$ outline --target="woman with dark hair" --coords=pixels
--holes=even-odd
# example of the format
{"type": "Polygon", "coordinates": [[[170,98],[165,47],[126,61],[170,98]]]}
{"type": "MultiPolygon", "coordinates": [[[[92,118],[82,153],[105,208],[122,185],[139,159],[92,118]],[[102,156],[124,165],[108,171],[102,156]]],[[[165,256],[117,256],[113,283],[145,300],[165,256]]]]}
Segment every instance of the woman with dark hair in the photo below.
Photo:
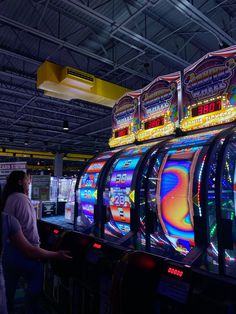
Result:
{"type": "Polygon", "coordinates": [[[5,288],[2,267],[2,253],[5,242],[9,239],[14,246],[27,257],[33,259],[48,259],[50,258],[62,260],[70,260],[71,258],[66,251],[60,251],[54,252],[45,250],[35,246],[32,246],[24,236],[21,229],[20,225],[16,218],[7,214],[3,213],[0,216],[0,314],[7,314],[7,308],[6,301],[5,288]]]}
{"type": "MultiPolygon", "coordinates": [[[[30,257],[42,258],[42,253],[48,252],[39,248],[40,241],[37,228],[36,213],[28,196],[29,184],[29,179],[26,173],[22,171],[13,171],[8,178],[2,194],[1,208],[6,213],[16,218],[20,226],[20,238],[24,237],[25,243],[23,251],[19,246],[13,245],[11,241],[8,241],[5,247],[3,255],[3,266],[5,281],[8,307],[10,310],[13,306],[15,292],[18,280],[22,275],[27,283],[27,288],[25,297],[26,303],[26,313],[34,314],[38,313],[38,299],[42,290],[43,278],[43,263],[38,260],[32,260],[30,257]],[[29,255],[33,252],[33,256],[29,255]]],[[[18,228],[16,232],[10,237],[14,239],[14,235],[19,234],[18,228]]]]}
{"type": "Polygon", "coordinates": [[[31,202],[30,198],[28,197],[29,187],[30,182],[27,174],[23,171],[14,171],[9,174],[7,181],[2,193],[1,208],[3,211],[15,217],[19,222],[21,226],[24,235],[31,244],[35,246],[39,246],[40,242],[37,227],[36,213],[31,202]]]}

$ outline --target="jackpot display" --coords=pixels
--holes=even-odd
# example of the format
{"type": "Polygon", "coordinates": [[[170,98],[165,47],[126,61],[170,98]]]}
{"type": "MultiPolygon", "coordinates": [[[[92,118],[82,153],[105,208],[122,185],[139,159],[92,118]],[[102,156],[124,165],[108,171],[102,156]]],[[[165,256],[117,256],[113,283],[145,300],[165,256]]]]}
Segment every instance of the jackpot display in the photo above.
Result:
{"type": "Polygon", "coordinates": [[[158,77],[152,82],[142,90],[140,97],[140,128],[137,132],[137,140],[140,142],[173,134],[175,130],[178,125],[178,107],[180,88],[181,82],[180,80],[181,76],[180,72],[176,72],[162,77],[158,77]]]}
{"type": "Polygon", "coordinates": [[[109,159],[113,156],[115,152],[105,152],[91,161],[86,168],[80,179],[79,184],[77,195],[78,199],[79,209],[79,214],[77,220],[78,225],[82,224],[83,225],[90,225],[94,223],[94,209],[97,203],[98,183],[100,175],[104,167],[109,159]]]}
{"type": "Polygon", "coordinates": [[[203,128],[210,127],[235,121],[236,113],[236,46],[232,46],[232,47],[209,53],[189,67],[184,70],[182,93],[182,98],[181,119],[180,126],[183,131],[188,131],[203,128]]]}

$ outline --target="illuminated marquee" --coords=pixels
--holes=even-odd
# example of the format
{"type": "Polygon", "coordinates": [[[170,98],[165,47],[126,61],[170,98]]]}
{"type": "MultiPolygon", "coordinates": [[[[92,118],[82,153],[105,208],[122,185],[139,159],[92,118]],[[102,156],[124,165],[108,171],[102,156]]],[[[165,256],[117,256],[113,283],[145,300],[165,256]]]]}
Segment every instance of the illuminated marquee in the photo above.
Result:
{"type": "Polygon", "coordinates": [[[180,72],[178,72],[165,76],[156,78],[154,81],[144,88],[142,93],[140,97],[140,129],[137,133],[137,141],[144,141],[161,137],[168,135],[173,134],[177,125],[178,121],[178,93],[180,82],[180,72]]]}
{"type": "Polygon", "coordinates": [[[139,92],[131,92],[126,94],[121,98],[119,100],[115,105],[113,109],[112,116],[112,136],[109,140],[109,146],[112,148],[121,146],[131,144],[135,142],[135,133],[138,127],[138,100],[139,92]]]}
{"type": "Polygon", "coordinates": [[[228,48],[210,53],[195,63],[184,70],[182,104],[182,115],[180,124],[180,128],[184,131],[188,131],[233,122],[236,118],[236,75],[235,71],[236,67],[236,46],[228,48]]]}

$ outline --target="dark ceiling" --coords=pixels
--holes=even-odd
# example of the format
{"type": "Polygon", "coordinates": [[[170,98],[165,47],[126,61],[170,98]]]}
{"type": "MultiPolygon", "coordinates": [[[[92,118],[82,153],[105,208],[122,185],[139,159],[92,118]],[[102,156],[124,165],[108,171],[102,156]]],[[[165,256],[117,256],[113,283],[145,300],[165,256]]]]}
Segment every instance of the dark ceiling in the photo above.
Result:
{"type": "Polygon", "coordinates": [[[0,0],[0,146],[11,148],[67,152],[94,153],[108,148],[107,143],[111,133],[111,108],[101,106],[77,100],[65,101],[44,96],[42,91],[36,89],[36,75],[38,66],[46,60],[62,65],[72,66],[92,74],[98,77],[134,90],[144,87],[157,76],[181,70],[201,57],[208,52],[236,43],[236,1],[226,1],[148,0],[37,0],[0,0]],[[66,132],[62,130],[64,119],[69,122],[70,130],[66,132]]]}

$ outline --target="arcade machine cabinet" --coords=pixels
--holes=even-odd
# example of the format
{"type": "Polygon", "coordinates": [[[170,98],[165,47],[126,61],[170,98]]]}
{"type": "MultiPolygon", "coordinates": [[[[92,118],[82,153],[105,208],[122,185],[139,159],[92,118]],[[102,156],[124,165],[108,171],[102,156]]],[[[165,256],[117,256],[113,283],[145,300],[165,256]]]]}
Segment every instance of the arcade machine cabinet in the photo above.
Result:
{"type": "Polygon", "coordinates": [[[140,201],[143,189],[144,188],[142,179],[146,176],[148,167],[150,160],[156,153],[163,143],[151,143],[147,144],[133,146],[123,149],[119,156],[115,160],[109,172],[105,182],[104,196],[103,200],[106,210],[106,217],[104,217],[104,231],[102,235],[106,240],[128,248],[136,249],[141,247],[144,239],[143,232],[141,232],[143,216],[140,219],[140,212],[145,203],[140,201]]]}
{"type": "Polygon", "coordinates": [[[113,135],[109,142],[111,146],[123,144],[125,136],[118,137],[119,133],[128,126],[123,124],[123,120],[128,121],[132,121],[135,116],[129,118],[128,109],[132,112],[138,112],[138,127],[133,131],[138,145],[125,148],[116,159],[113,164],[106,179],[104,194],[104,204],[106,207],[106,217],[104,217],[104,238],[110,241],[131,249],[145,249],[145,227],[144,222],[145,216],[144,209],[147,201],[144,195],[144,191],[146,183],[145,179],[152,161],[158,152],[163,146],[166,141],[174,136],[178,121],[178,107],[180,84],[180,72],[176,72],[165,76],[158,77],[142,90],[139,91],[138,101],[134,97],[133,102],[127,96],[122,99],[115,105],[113,115],[113,135]],[[118,120],[121,115],[122,119],[118,120]]]}
{"type": "Polygon", "coordinates": [[[208,54],[184,71],[182,91],[182,119],[180,124],[181,130],[189,134],[181,138],[170,140],[160,151],[154,164],[148,174],[146,220],[146,242],[149,247],[149,251],[162,261],[164,266],[156,283],[156,301],[159,307],[157,313],[195,313],[195,308],[202,312],[206,313],[210,308],[217,309],[222,313],[235,313],[235,304],[233,296],[235,289],[235,214],[235,170],[234,131],[232,127],[236,117],[235,98],[236,64],[235,60],[236,46],[225,49],[208,54]],[[177,275],[173,287],[170,283],[173,275],[180,274],[186,266],[188,264],[190,276],[185,277],[185,282],[190,288],[186,302],[181,307],[181,301],[176,299],[172,294],[183,286],[177,275]],[[199,291],[199,296],[196,295],[195,303],[191,301],[192,293],[199,291]],[[157,216],[151,225],[149,216],[157,216]],[[206,129],[200,134],[199,129],[206,129]],[[191,311],[187,308],[192,306],[191,311]],[[207,298],[210,305],[207,305],[207,298]]]}
{"type": "Polygon", "coordinates": [[[180,72],[176,76],[156,80],[154,85],[149,86],[145,94],[148,102],[143,108],[142,132],[140,134],[140,142],[150,139],[154,142],[133,146],[129,146],[135,141],[137,129],[139,125],[139,101],[140,91],[127,94],[119,100],[113,109],[113,136],[109,143],[111,147],[121,147],[120,151],[116,155],[113,151],[100,155],[89,163],[80,179],[77,192],[78,207],[77,228],[79,232],[92,234],[93,239],[75,233],[75,237],[86,239],[89,244],[84,256],[85,262],[82,274],[86,274],[86,281],[92,284],[84,290],[88,304],[100,304],[93,308],[93,312],[99,313],[109,301],[113,275],[117,261],[122,257],[124,253],[141,245],[144,238],[140,231],[139,208],[140,190],[144,188],[141,184],[140,176],[146,176],[150,159],[155,155],[156,151],[162,145],[155,141],[159,134],[162,140],[169,136],[173,136],[175,127],[176,116],[171,118],[171,114],[167,109],[171,102],[173,112],[177,113],[177,89],[180,72]],[[158,88],[167,93],[169,102],[162,107],[156,99],[159,95],[158,88]],[[113,156],[106,162],[107,156],[112,152],[113,156]],[[95,299],[91,291],[96,291],[97,295],[95,299]],[[96,290],[92,282],[96,284],[96,290]]]}
{"type": "Polygon", "coordinates": [[[29,187],[29,196],[37,214],[37,218],[40,219],[53,216],[56,215],[57,190],[57,178],[48,176],[36,176],[32,175],[32,180],[29,187]],[[39,180],[41,180],[41,187],[39,187],[37,182],[39,177],[39,180]],[[48,184],[49,186],[49,197],[48,194],[48,184]]]}
{"type": "MultiPolygon", "coordinates": [[[[150,139],[149,143],[137,145],[131,145],[134,137],[136,138],[137,131],[134,126],[137,124],[136,115],[139,111],[139,102],[136,95],[140,95],[140,91],[132,94],[127,94],[119,100],[113,109],[113,135],[109,142],[111,147],[120,147],[123,149],[113,159],[110,169],[104,177],[103,186],[103,206],[100,237],[88,252],[86,257],[89,273],[93,274],[93,272],[100,274],[98,281],[100,288],[100,295],[105,295],[102,291],[106,291],[106,295],[105,299],[110,299],[112,280],[116,268],[114,267],[124,254],[143,245],[144,235],[141,227],[144,217],[140,218],[140,207],[144,206],[140,199],[144,187],[141,178],[145,177],[151,160],[163,144],[165,139],[173,137],[175,127],[176,117],[171,117],[170,113],[167,109],[171,102],[173,112],[177,112],[177,83],[180,73],[174,75],[155,80],[143,94],[148,100],[148,104],[141,109],[143,110],[142,131],[139,135],[141,142],[150,139]],[[159,107],[159,103],[156,99],[159,89],[168,94],[168,102],[165,107],[159,107]],[[104,272],[95,271],[102,265],[107,265],[104,272]],[[158,136],[162,139],[158,142],[158,136]],[[131,144],[123,148],[125,144],[131,144]]],[[[100,303],[104,305],[105,301],[100,303]]],[[[159,93],[163,96],[163,92],[159,93]]]]}
{"type": "MultiPolygon", "coordinates": [[[[42,217],[38,221],[38,228],[41,241],[41,247],[45,247],[49,246],[52,247],[51,243],[54,238],[53,243],[55,243],[55,240],[61,232],[63,230],[73,230],[73,225],[65,220],[65,217],[60,214],[58,203],[59,179],[56,177],[51,177],[50,190],[50,201],[46,202],[42,202],[42,217]],[[60,232],[56,233],[58,229],[60,232]]],[[[66,194],[67,188],[66,190],[67,185],[72,182],[67,179],[65,186],[61,187],[59,191],[63,190],[63,193],[66,194]]]]}
{"type": "Polygon", "coordinates": [[[147,189],[147,215],[151,214],[155,219],[152,233],[147,234],[149,246],[149,251],[155,254],[191,265],[194,263],[204,263],[206,268],[214,272],[218,271],[217,261],[218,259],[215,249],[217,245],[216,222],[216,195],[215,184],[216,170],[219,152],[222,148],[223,142],[228,130],[221,131],[217,130],[214,130],[200,134],[190,135],[180,138],[171,140],[160,150],[152,169],[149,171],[147,189]]]}
{"type": "Polygon", "coordinates": [[[53,197],[53,202],[50,202],[44,205],[48,207],[52,205],[56,206],[56,211],[51,211],[50,214],[38,221],[38,223],[44,222],[43,225],[44,227],[46,223],[54,225],[52,226],[56,225],[65,229],[66,230],[73,230],[74,226],[73,225],[73,218],[72,220],[66,219],[65,212],[65,205],[69,197],[69,196],[73,195],[73,191],[71,191],[71,188],[73,188],[73,184],[75,180],[74,178],[58,178],[54,177],[54,183],[52,186],[53,188],[51,189],[53,197]]]}
{"type": "Polygon", "coordinates": [[[57,207],[58,207],[57,214],[63,216],[64,218],[65,212],[65,205],[68,200],[69,194],[71,188],[72,180],[74,180],[74,178],[70,178],[64,177],[58,179],[58,190],[57,207]]]}
{"type": "Polygon", "coordinates": [[[74,223],[74,219],[75,201],[75,188],[77,179],[76,178],[72,178],[71,181],[71,183],[68,195],[68,200],[65,205],[65,220],[73,224],[74,223]]]}
{"type": "Polygon", "coordinates": [[[56,177],[51,177],[50,180],[50,193],[49,200],[47,201],[43,201],[41,207],[42,205],[42,212],[41,219],[52,217],[56,215],[57,213],[57,202],[58,184],[58,178],[56,177]]]}
{"type": "MultiPolygon", "coordinates": [[[[120,149],[105,152],[97,156],[89,162],[78,181],[76,193],[76,202],[78,206],[75,210],[75,219],[76,231],[71,236],[75,239],[72,241],[67,241],[66,236],[64,239],[65,248],[71,242],[73,246],[73,252],[80,252],[76,257],[78,266],[73,269],[73,274],[77,279],[78,294],[83,294],[85,304],[81,303],[78,307],[82,313],[103,313],[105,307],[108,302],[109,297],[101,298],[110,290],[112,272],[114,271],[114,265],[124,252],[118,247],[108,247],[106,242],[102,237],[102,225],[104,218],[104,212],[103,195],[105,179],[114,160],[119,154],[120,149]],[[88,283],[85,286],[84,282],[88,283]],[[101,291],[107,292],[105,294],[101,291]]],[[[122,134],[125,138],[134,141],[135,139],[133,134],[129,134],[129,128],[128,126],[122,134]]],[[[131,96],[130,100],[134,99],[131,96]]]]}
{"type": "Polygon", "coordinates": [[[115,314],[128,314],[131,310],[140,314],[147,309],[149,313],[170,314],[174,313],[183,314],[203,312],[207,313],[213,309],[223,314],[236,311],[236,303],[234,299],[234,294],[236,281],[231,278],[236,276],[235,264],[234,225],[234,191],[236,155],[234,150],[236,141],[236,131],[231,128],[226,128],[222,130],[213,130],[203,133],[170,140],[159,150],[153,169],[151,166],[147,177],[148,183],[146,190],[148,202],[146,216],[150,210],[152,217],[157,216],[152,226],[145,226],[145,230],[154,230],[151,234],[146,233],[146,243],[149,243],[149,253],[139,252],[127,253],[119,262],[114,277],[112,290],[113,310],[115,314]],[[221,182],[221,195],[217,185],[221,182]],[[217,213],[217,206],[221,214],[217,213]]]}

